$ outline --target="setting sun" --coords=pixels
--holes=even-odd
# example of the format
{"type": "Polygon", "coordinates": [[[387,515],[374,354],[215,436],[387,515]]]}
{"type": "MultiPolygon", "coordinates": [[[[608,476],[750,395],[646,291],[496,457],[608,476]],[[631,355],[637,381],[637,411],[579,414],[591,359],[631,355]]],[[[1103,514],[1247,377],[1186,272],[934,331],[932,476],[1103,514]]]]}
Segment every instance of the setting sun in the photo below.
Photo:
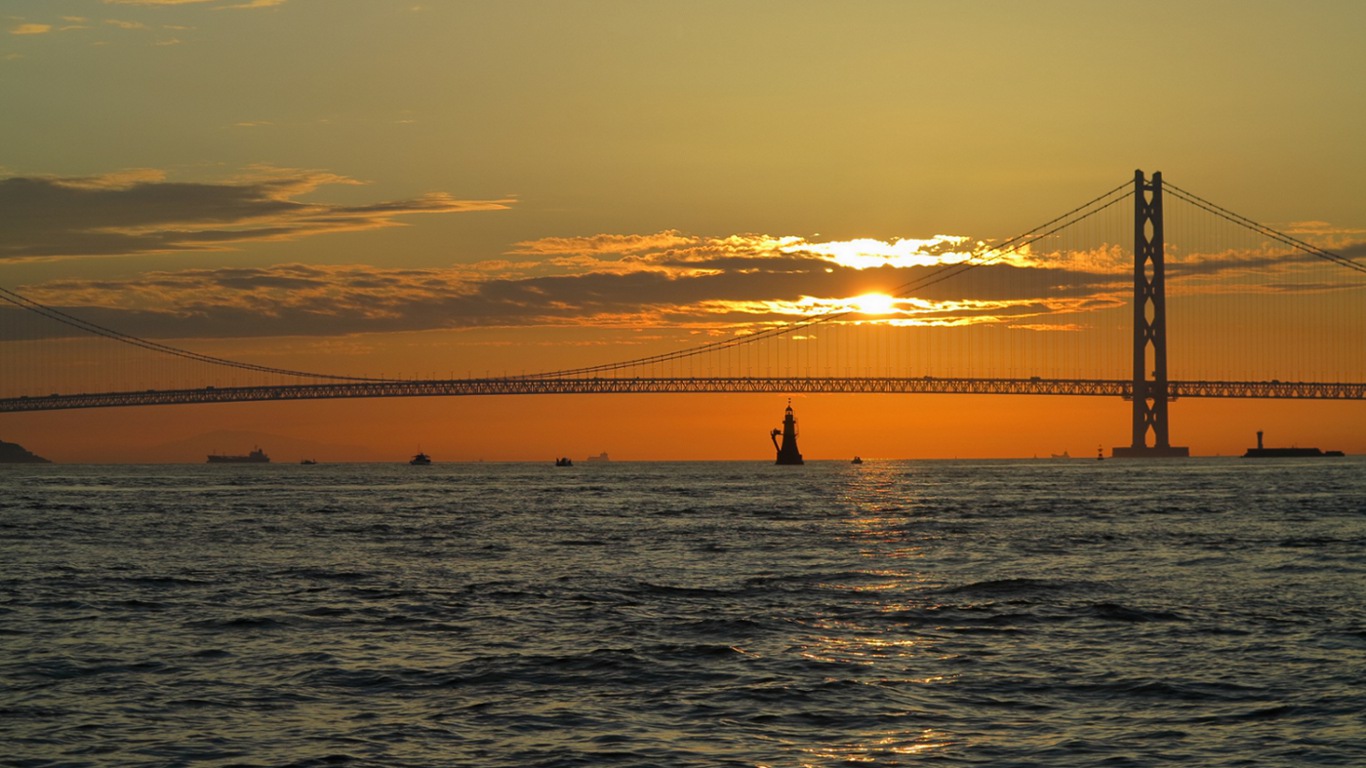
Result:
{"type": "Polygon", "coordinates": [[[884,316],[894,314],[897,310],[896,305],[897,301],[894,297],[879,293],[869,293],[850,299],[850,303],[855,310],[862,314],[872,316],[884,316]]]}

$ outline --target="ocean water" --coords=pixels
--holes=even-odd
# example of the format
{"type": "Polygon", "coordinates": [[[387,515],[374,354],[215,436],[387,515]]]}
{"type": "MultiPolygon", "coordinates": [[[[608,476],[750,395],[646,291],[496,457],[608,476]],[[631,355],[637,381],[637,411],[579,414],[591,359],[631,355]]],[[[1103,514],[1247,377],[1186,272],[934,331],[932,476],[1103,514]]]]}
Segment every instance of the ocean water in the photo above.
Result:
{"type": "Polygon", "coordinates": [[[986,766],[1366,766],[1366,460],[1313,460],[817,462],[794,468],[758,463],[663,463],[256,466],[0,466],[0,766],[717,766],[981,765],[986,766]]]}

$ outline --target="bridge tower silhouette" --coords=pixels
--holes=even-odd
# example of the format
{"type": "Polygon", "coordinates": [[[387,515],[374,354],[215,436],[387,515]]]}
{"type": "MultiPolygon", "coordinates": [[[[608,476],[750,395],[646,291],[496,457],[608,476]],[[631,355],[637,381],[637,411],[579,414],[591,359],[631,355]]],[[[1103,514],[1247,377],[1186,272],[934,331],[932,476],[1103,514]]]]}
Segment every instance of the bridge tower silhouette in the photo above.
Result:
{"type": "Polygon", "coordinates": [[[1132,415],[1132,441],[1130,446],[1113,448],[1113,456],[1125,458],[1188,457],[1189,448],[1170,446],[1168,423],[1169,390],[1167,372],[1164,243],[1161,172],[1154,172],[1149,181],[1141,169],[1135,171],[1134,185],[1133,364],[1132,415]],[[1153,439],[1150,446],[1148,439],[1150,433],[1153,439]]]}

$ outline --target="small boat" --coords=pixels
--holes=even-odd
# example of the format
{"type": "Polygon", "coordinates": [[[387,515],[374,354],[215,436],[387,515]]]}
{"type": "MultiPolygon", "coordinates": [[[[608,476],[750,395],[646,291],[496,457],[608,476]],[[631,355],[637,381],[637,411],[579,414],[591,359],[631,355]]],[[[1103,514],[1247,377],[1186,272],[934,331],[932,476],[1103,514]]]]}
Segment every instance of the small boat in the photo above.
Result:
{"type": "Polygon", "coordinates": [[[566,467],[573,466],[573,463],[571,459],[567,457],[563,457],[555,460],[555,467],[566,467]]]}
{"type": "Polygon", "coordinates": [[[419,466],[423,466],[430,465],[432,462],[429,456],[422,452],[420,452],[413,456],[409,463],[410,465],[419,466]]]}
{"type": "Polygon", "coordinates": [[[315,465],[318,463],[312,459],[304,459],[299,463],[302,465],[315,465]]]}
{"type": "Polygon", "coordinates": [[[863,460],[857,455],[852,459],[851,464],[862,464],[863,460]]]}

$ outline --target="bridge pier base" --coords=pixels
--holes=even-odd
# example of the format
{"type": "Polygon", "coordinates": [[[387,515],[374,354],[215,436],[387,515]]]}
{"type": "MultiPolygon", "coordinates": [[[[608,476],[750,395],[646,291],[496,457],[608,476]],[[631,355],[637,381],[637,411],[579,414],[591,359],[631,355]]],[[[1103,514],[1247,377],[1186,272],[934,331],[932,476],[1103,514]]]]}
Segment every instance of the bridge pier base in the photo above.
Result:
{"type": "Polygon", "coordinates": [[[1117,446],[1112,449],[1112,458],[1185,458],[1190,456],[1188,447],[1160,446],[1117,446]]]}

